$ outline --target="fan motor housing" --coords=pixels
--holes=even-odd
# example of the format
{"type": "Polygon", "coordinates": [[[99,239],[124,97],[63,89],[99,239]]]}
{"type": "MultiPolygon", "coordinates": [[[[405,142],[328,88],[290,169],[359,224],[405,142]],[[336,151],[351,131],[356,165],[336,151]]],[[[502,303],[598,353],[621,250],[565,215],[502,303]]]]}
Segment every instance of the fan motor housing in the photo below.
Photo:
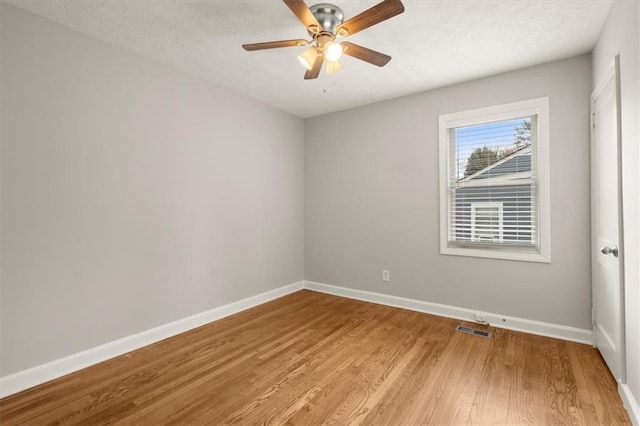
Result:
{"type": "Polygon", "coordinates": [[[334,5],[326,3],[321,3],[312,6],[309,8],[316,19],[321,26],[321,31],[330,32],[335,34],[336,27],[343,23],[344,17],[343,11],[338,7],[334,5]]]}

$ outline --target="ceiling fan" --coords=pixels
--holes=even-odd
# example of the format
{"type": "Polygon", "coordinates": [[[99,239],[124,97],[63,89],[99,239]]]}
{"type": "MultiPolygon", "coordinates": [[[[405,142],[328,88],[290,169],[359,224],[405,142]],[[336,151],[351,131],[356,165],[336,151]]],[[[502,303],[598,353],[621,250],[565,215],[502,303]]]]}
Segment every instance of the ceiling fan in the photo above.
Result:
{"type": "Polygon", "coordinates": [[[339,59],[345,54],[380,67],[385,65],[392,59],[388,55],[345,41],[337,42],[336,37],[347,37],[399,14],[405,10],[401,0],[384,0],[354,17],[344,22],[344,15],[341,9],[334,5],[326,3],[318,4],[308,7],[303,0],[282,0],[305,26],[312,40],[298,39],[246,44],[242,46],[245,50],[250,51],[286,47],[311,45],[312,46],[298,57],[300,61],[307,69],[304,79],[317,79],[324,62],[326,61],[326,73],[334,73],[342,68],[339,59]]]}

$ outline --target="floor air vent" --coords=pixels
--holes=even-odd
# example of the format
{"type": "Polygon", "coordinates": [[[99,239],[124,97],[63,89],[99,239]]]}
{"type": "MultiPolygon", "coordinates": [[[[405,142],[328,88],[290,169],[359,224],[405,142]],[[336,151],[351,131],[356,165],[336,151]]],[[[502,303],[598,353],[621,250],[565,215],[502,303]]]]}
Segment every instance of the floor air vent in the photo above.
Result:
{"type": "Polygon", "coordinates": [[[483,337],[487,338],[491,338],[491,333],[487,331],[472,328],[459,325],[459,326],[456,327],[456,331],[464,332],[465,333],[483,337]]]}

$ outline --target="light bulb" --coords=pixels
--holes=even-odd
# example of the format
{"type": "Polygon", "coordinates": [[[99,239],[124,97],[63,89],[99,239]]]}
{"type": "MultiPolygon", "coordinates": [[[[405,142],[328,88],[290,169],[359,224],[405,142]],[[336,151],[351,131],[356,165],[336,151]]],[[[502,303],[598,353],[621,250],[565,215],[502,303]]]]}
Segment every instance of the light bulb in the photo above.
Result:
{"type": "Polygon", "coordinates": [[[316,59],[318,55],[317,47],[311,47],[300,55],[299,54],[298,58],[300,62],[306,69],[311,70],[316,59]]]}
{"type": "Polygon", "coordinates": [[[333,42],[326,45],[325,50],[325,57],[327,61],[332,62],[338,61],[341,57],[343,53],[343,47],[338,43],[333,42]]]}

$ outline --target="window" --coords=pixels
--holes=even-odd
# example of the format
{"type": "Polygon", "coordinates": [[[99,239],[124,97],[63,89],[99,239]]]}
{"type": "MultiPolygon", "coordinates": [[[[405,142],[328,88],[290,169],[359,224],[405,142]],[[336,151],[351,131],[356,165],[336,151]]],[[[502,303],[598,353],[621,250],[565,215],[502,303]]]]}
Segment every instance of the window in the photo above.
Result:
{"type": "Polygon", "coordinates": [[[481,241],[488,242],[503,242],[503,203],[489,202],[477,202],[471,204],[471,240],[479,242],[481,241]]]}
{"type": "Polygon", "coordinates": [[[550,260],[548,161],[548,97],[440,116],[440,173],[441,253],[445,254],[545,262],[550,260]]]}

